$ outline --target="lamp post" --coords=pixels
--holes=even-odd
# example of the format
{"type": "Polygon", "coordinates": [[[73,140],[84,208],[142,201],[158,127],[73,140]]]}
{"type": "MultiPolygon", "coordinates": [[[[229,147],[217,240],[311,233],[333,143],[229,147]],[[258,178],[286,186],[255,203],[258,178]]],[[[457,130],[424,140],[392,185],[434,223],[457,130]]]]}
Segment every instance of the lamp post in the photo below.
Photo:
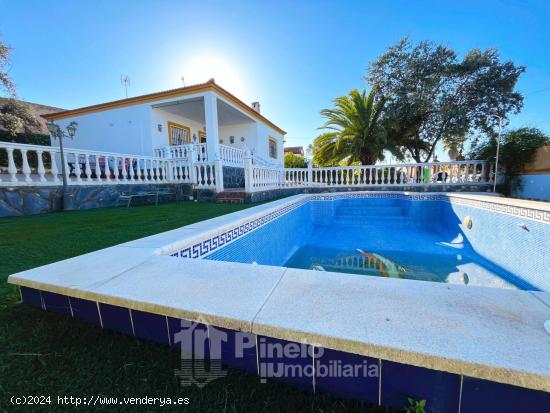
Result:
{"type": "Polygon", "coordinates": [[[500,144],[502,128],[502,120],[503,120],[501,116],[494,114],[493,116],[499,120],[499,130],[497,140],[497,147],[495,163],[495,172],[493,189],[493,193],[496,193],[496,189],[498,174],[498,168],[499,156],[500,144]]]}
{"type": "MultiPolygon", "coordinates": [[[[65,137],[73,139],[76,133],[77,122],[72,121],[66,128],[66,132],[61,129],[61,127],[52,121],[47,122],[47,127],[52,137],[59,139],[60,151],[61,165],[63,186],[62,193],[62,209],[66,211],[68,205],[67,194],[67,177],[65,165],[65,161],[63,143],[63,138],[65,137]]],[[[51,161],[54,162],[53,158],[51,161]]],[[[78,162],[78,159],[75,161],[78,162]]]]}

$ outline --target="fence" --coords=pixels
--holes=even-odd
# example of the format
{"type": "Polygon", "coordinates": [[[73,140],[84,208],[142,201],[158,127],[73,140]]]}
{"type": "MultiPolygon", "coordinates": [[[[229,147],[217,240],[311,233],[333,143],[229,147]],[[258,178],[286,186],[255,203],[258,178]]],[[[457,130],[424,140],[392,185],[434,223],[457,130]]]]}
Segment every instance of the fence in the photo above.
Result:
{"type": "MultiPolygon", "coordinates": [[[[215,163],[191,163],[184,159],[168,159],[155,157],[93,151],[67,148],[63,151],[68,184],[75,185],[101,185],[124,184],[165,183],[187,183],[194,184],[199,188],[216,188],[216,172],[215,163]]],[[[60,150],[54,147],[0,142],[0,186],[54,186],[62,184],[62,174],[60,150]]],[[[223,186],[217,189],[223,190],[223,186]]]]}
{"type": "MultiPolygon", "coordinates": [[[[68,183],[74,185],[97,185],[153,183],[189,183],[200,189],[211,188],[219,192],[223,191],[223,165],[244,167],[246,192],[253,192],[284,188],[319,187],[339,187],[414,186],[490,185],[494,182],[495,172],[492,164],[485,161],[459,161],[389,165],[346,166],[313,168],[284,168],[258,161],[259,158],[236,148],[220,145],[220,160],[208,161],[205,143],[156,149],[155,156],[146,156],[83,150],[70,148],[65,149],[65,165],[68,183]]],[[[35,186],[60,185],[62,181],[60,152],[57,147],[0,142],[0,186],[35,186]]]]}
{"type": "Polygon", "coordinates": [[[248,175],[253,182],[247,187],[252,191],[285,187],[289,188],[312,187],[362,187],[393,186],[482,185],[491,185],[494,181],[494,174],[493,165],[485,161],[451,161],[447,162],[386,165],[343,166],[336,167],[306,168],[289,168],[281,169],[283,178],[274,172],[274,168],[254,166],[253,173],[248,175]]]}

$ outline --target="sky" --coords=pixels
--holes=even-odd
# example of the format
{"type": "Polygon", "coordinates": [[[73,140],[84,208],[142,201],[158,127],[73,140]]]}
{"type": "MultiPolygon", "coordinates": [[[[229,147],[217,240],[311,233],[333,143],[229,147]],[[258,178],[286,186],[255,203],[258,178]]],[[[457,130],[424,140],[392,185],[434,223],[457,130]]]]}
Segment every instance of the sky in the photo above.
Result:
{"type": "Polygon", "coordinates": [[[526,95],[522,113],[511,117],[511,127],[534,126],[550,133],[550,1],[412,1],[228,1],[166,1],[160,0],[104,1],[0,0],[0,32],[3,42],[12,47],[10,74],[16,84],[18,97],[23,100],[69,109],[124,98],[125,94],[120,78],[122,74],[130,76],[129,97],[182,86],[182,77],[187,85],[215,78],[216,82],[247,103],[260,100],[262,113],[287,132],[286,146],[307,145],[319,134],[318,128],[324,122],[318,111],[332,106],[333,99],[354,89],[369,87],[363,80],[369,63],[404,36],[409,36],[413,42],[429,40],[449,46],[462,55],[473,48],[498,48],[502,59],[526,66],[527,70],[518,83],[517,89],[526,95]]]}

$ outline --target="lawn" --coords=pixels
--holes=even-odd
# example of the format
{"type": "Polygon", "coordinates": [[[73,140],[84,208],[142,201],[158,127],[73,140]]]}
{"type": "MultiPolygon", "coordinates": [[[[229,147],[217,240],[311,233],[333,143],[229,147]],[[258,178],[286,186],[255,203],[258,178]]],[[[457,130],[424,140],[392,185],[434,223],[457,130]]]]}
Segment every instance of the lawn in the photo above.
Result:
{"type": "MultiPolygon", "coordinates": [[[[60,260],[242,209],[248,205],[201,203],[168,203],[157,206],[145,206],[130,208],[111,208],[48,214],[28,217],[0,218],[0,342],[0,411],[13,410],[72,411],[73,407],[53,404],[32,409],[28,407],[15,409],[10,403],[11,396],[48,395],[57,400],[57,395],[81,397],[100,395],[115,397],[190,397],[190,404],[181,410],[197,412],[311,411],[320,412],[343,411],[361,411],[386,412],[384,408],[366,408],[358,403],[307,394],[281,383],[271,382],[262,385],[256,377],[231,369],[228,376],[210,383],[202,389],[180,386],[174,372],[179,366],[178,354],[156,344],[145,342],[97,328],[84,322],[34,309],[20,303],[18,289],[5,281],[9,274],[60,260]]],[[[153,407],[117,406],[117,411],[152,411],[153,407]]]]}

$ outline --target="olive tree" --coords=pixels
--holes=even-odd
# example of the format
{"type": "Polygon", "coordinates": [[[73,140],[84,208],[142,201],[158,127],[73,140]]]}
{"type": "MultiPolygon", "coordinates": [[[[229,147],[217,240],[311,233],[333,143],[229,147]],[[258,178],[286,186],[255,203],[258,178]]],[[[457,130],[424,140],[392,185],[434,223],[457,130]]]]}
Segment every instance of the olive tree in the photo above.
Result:
{"type": "Polygon", "coordinates": [[[29,133],[32,128],[36,128],[39,124],[30,106],[23,102],[16,99],[15,86],[8,73],[9,59],[11,48],[5,45],[0,38],[0,89],[10,97],[0,105],[0,125],[6,130],[9,137],[15,138],[19,132],[29,133]]]}
{"type": "Polygon", "coordinates": [[[371,63],[365,80],[380,91],[387,98],[383,121],[389,142],[399,147],[403,156],[408,155],[418,162],[427,162],[433,155],[437,144],[441,142],[447,147],[460,147],[473,132],[491,134],[498,123],[494,115],[498,115],[506,119],[507,114],[520,112],[523,104],[523,96],[514,90],[519,77],[526,69],[522,66],[517,66],[511,61],[501,62],[498,51],[492,48],[482,51],[475,49],[468,51],[460,61],[455,50],[425,40],[414,46],[408,38],[404,38],[371,63]]]}

